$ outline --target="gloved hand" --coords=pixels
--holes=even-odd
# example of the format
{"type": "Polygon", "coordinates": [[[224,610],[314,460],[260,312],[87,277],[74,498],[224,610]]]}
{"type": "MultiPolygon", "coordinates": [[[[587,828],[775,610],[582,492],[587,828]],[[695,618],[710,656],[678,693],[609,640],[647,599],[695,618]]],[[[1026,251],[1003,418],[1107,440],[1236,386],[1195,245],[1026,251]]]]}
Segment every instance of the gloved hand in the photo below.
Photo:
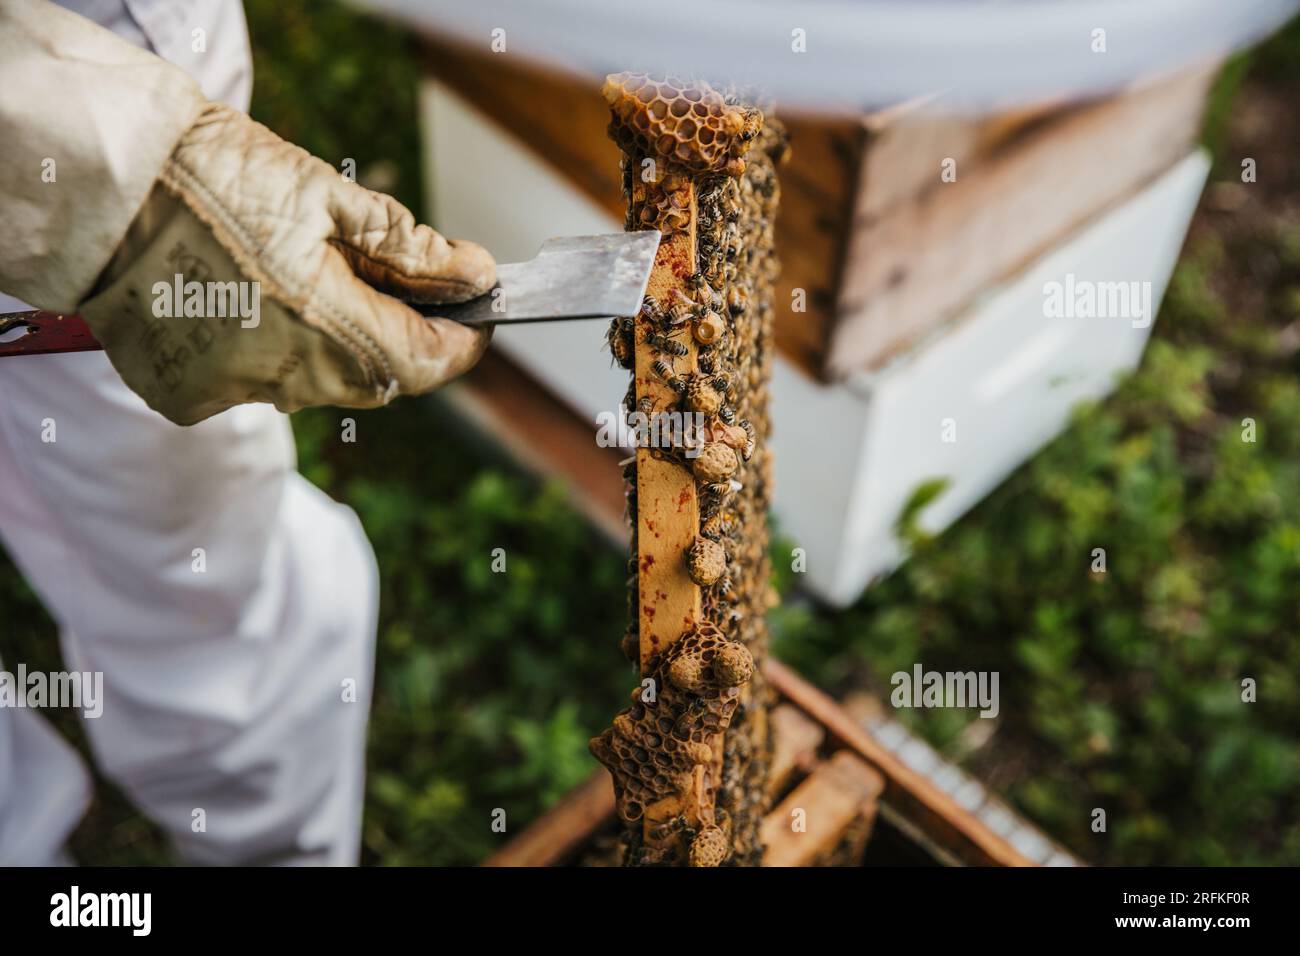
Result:
{"type": "Polygon", "coordinates": [[[178,424],[192,424],[240,402],[270,402],[285,412],[317,403],[371,408],[399,395],[429,391],[467,370],[482,355],[489,334],[443,319],[427,319],[391,295],[427,303],[458,303],[490,290],[496,270],[490,254],[474,243],[449,241],[421,224],[399,202],[348,181],[339,172],[234,110],[210,103],[180,139],[100,279],[79,309],[126,383],[156,410],[178,424]]]}
{"type": "Polygon", "coordinates": [[[0,290],[54,312],[82,311],[124,380],[153,407],[177,423],[194,423],[241,401],[268,401],[287,411],[310,404],[379,405],[395,395],[432,389],[471,366],[485,347],[486,335],[451,322],[426,319],[384,292],[428,302],[454,302],[474,297],[493,285],[495,264],[476,244],[447,242],[392,199],[369,192],[244,116],[206,101],[196,83],[170,63],[53,4],[31,0],[0,0],[0,290]],[[206,304],[186,315],[186,297],[162,294],[179,272],[187,282],[235,282],[219,290],[251,304],[252,282],[258,283],[258,320],[210,314],[206,304]]]}

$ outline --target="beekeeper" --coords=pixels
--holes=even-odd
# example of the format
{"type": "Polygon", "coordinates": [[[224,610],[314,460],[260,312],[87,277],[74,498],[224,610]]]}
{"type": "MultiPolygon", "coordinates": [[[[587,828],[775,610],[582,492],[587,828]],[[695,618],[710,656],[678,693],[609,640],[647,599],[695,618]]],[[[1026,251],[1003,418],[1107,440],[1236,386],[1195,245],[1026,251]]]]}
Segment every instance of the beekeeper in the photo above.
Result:
{"type": "MultiPolygon", "coordinates": [[[[0,0],[0,291],[0,313],[35,307],[84,315],[106,352],[0,358],[0,537],[57,622],[67,668],[103,674],[102,716],[83,721],[98,767],[168,834],[186,860],[203,863],[353,863],[357,860],[377,605],[376,561],[356,517],[297,475],[288,411],[317,403],[367,407],[437,387],[474,364],[486,344],[484,335],[446,320],[426,320],[393,296],[436,302],[464,301],[492,287],[496,266],[483,248],[443,239],[391,198],[368,191],[246,117],[252,65],[243,11],[234,0],[62,0],[0,0]],[[157,308],[157,285],[178,276],[256,298],[256,318],[157,308]]],[[[0,708],[0,865],[56,862],[92,795],[88,771],[72,748],[32,709],[0,708]]]]}

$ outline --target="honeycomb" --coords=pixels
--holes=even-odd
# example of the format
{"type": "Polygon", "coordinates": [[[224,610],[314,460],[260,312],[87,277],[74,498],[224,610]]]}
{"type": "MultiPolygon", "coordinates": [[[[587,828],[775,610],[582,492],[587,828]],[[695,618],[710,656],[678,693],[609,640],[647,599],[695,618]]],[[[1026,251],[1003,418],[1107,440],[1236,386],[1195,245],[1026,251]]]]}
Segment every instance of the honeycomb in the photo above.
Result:
{"type": "Polygon", "coordinates": [[[627,155],[640,154],[670,162],[687,174],[724,172],[733,177],[742,175],[745,168],[744,154],[763,126],[762,112],[756,108],[740,106],[705,83],[687,83],[672,77],[658,81],[642,73],[622,73],[606,78],[602,92],[613,116],[610,128],[613,139],[627,155]]]}
{"type": "Polygon", "coordinates": [[[621,818],[629,823],[641,820],[647,807],[691,788],[695,774],[721,753],[721,739],[736,708],[741,687],[753,671],[747,648],[729,641],[719,629],[702,621],[670,647],[648,676],[654,680],[654,701],[646,703],[641,686],[634,691],[632,705],[617,716],[612,726],[591,742],[592,753],[614,773],[617,806],[621,818]],[[749,660],[749,671],[733,666],[737,657],[749,660]],[[726,682],[743,675],[738,684],[726,682]]]}
{"type": "MultiPolygon", "coordinates": [[[[767,512],[771,501],[768,396],[773,357],[774,218],[780,195],[775,168],[788,150],[780,122],[709,86],[621,73],[606,80],[604,94],[611,111],[610,135],[620,147],[629,229],[658,228],[666,237],[693,229],[695,272],[684,279],[672,302],[647,297],[636,320],[614,319],[608,342],[617,363],[633,371],[638,325],[654,329],[643,341],[655,353],[654,376],[669,388],[670,401],[639,393],[635,371],[624,399],[625,408],[650,415],[674,411],[699,413],[705,421],[693,459],[680,448],[655,448],[649,454],[682,467],[695,481],[700,535],[681,557],[690,579],[700,590],[700,615],[679,639],[645,661],[641,676],[652,680],[650,698],[639,685],[629,705],[591,745],[592,753],[612,772],[628,865],[757,865],[762,857],[758,827],[767,808],[766,780],[770,749],[767,716],[771,695],[759,668],[769,642],[764,616],[775,600],[769,585],[767,512]]],[[[629,628],[620,645],[630,661],[639,661],[637,466],[631,458],[623,470],[633,536],[628,585],[629,628]]]]}

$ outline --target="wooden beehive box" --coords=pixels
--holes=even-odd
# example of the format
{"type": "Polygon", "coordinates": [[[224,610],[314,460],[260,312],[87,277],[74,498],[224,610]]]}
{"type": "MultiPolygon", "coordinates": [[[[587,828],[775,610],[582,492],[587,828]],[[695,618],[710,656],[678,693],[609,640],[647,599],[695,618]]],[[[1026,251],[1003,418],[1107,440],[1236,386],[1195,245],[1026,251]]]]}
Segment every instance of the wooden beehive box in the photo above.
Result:
{"type": "MultiPolygon", "coordinates": [[[[814,378],[825,382],[880,367],[952,319],[989,286],[1008,277],[1097,215],[1121,202],[1185,156],[1198,135],[1203,104],[1215,68],[1208,64],[1107,98],[1085,103],[1053,104],[980,118],[945,115],[941,96],[863,115],[781,115],[791,133],[792,157],[780,172],[783,194],[776,241],[784,271],[777,290],[777,342],[784,356],[814,378]],[[956,177],[945,182],[945,167],[956,177]]],[[[596,82],[509,58],[427,39],[424,60],[430,73],[534,151],[611,215],[622,218],[617,150],[605,134],[609,114],[596,82]]]]}

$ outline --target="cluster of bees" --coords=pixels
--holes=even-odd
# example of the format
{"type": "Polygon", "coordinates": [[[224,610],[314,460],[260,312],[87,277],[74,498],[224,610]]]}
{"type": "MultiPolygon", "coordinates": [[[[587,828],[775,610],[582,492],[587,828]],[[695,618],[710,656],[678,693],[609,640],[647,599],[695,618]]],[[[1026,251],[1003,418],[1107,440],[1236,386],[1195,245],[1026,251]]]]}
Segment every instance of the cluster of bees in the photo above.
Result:
{"type": "MultiPolygon", "coordinates": [[[[759,669],[769,641],[763,617],[772,603],[766,518],[771,490],[768,397],[773,350],[774,217],[779,198],[776,166],[787,151],[785,129],[760,111],[706,85],[654,80],[639,73],[609,77],[603,89],[613,117],[609,131],[622,150],[628,228],[657,228],[670,237],[694,226],[694,270],[672,289],[670,302],[647,296],[639,316],[613,320],[607,338],[614,360],[634,373],[623,404],[648,416],[689,411],[681,420],[703,421],[702,433],[650,452],[689,471],[695,480],[699,533],[682,558],[691,581],[701,589],[700,616],[682,637],[642,668],[659,691],[653,706],[645,705],[639,687],[630,706],[592,744],[592,752],[611,770],[625,830],[627,864],[757,865],[763,855],[757,832],[767,805],[766,784],[770,745],[767,717],[770,694],[759,669]],[[653,351],[652,373],[667,389],[638,388],[634,365],[638,343],[653,351]],[[656,816],[648,830],[644,820],[650,804],[666,805],[681,796],[682,813],[656,816]],[[705,772],[703,805],[684,799],[705,772]]],[[[634,536],[629,585],[629,625],[622,647],[629,660],[640,661],[635,459],[623,469],[634,536]]]]}

